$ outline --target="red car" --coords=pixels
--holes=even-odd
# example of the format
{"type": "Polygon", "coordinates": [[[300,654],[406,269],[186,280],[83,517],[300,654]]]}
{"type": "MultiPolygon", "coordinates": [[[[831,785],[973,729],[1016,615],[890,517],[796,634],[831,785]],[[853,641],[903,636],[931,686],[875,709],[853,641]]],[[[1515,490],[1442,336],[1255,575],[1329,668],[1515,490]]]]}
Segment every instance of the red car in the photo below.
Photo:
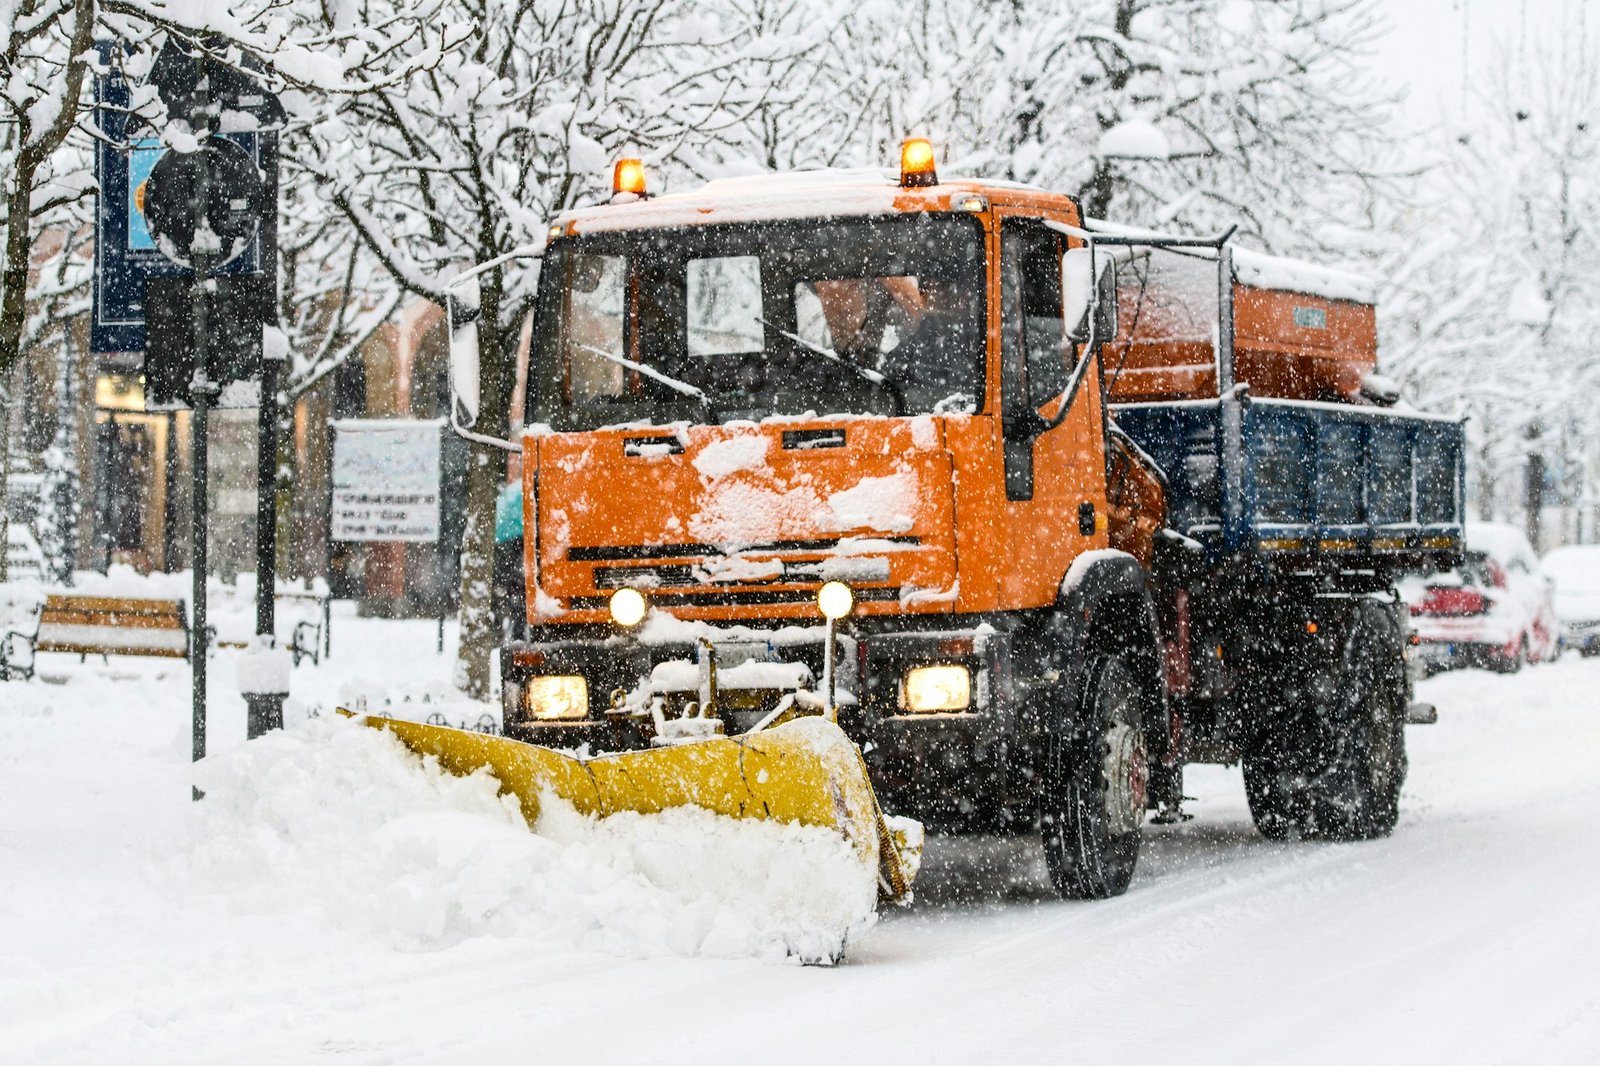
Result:
{"type": "Polygon", "coordinates": [[[1524,663],[1552,660],[1558,653],[1559,629],[1554,608],[1554,589],[1525,535],[1513,526],[1495,523],[1467,523],[1465,560],[1460,569],[1408,584],[1402,591],[1409,603],[1413,630],[1420,641],[1416,652],[1422,665],[1429,672],[1460,665],[1481,666],[1504,673],[1519,670],[1524,663]]]}

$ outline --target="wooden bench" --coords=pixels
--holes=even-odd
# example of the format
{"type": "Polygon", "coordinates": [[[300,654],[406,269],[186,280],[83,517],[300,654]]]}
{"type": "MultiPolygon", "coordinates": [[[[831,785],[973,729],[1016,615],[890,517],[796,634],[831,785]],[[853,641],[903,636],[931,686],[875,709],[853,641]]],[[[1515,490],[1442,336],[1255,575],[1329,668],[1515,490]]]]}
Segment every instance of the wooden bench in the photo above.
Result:
{"type": "Polygon", "coordinates": [[[31,678],[33,674],[33,641],[44,596],[38,588],[15,584],[0,583],[0,681],[31,678]]]}
{"type": "Polygon", "coordinates": [[[316,608],[321,618],[316,621],[302,619],[295,622],[289,646],[295,666],[299,664],[302,658],[309,657],[315,665],[331,653],[331,594],[289,589],[276,592],[277,600],[310,604],[316,608]]]}
{"type": "MultiPolygon", "coordinates": [[[[286,649],[291,652],[294,666],[298,666],[305,657],[318,664],[331,653],[331,594],[280,587],[275,596],[279,602],[302,603],[312,605],[318,612],[318,619],[300,619],[295,621],[286,649]]],[[[208,645],[220,648],[243,649],[249,645],[249,641],[233,639],[216,639],[215,627],[208,627],[208,645]]]]}
{"type": "Polygon", "coordinates": [[[32,642],[34,652],[61,652],[81,654],[150,656],[188,659],[190,651],[190,630],[182,600],[90,596],[58,593],[47,595],[32,642]]]}

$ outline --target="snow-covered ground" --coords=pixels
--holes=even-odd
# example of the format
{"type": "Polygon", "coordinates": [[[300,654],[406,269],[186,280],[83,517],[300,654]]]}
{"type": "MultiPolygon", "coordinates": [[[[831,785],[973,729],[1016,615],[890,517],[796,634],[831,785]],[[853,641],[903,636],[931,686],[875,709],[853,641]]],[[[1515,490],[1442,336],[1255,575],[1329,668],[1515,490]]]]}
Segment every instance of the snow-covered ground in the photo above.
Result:
{"type": "Polygon", "coordinates": [[[1411,769],[1401,824],[1391,840],[1351,845],[1270,844],[1251,829],[1237,769],[1191,768],[1192,822],[1149,830],[1139,874],[1125,898],[1093,904],[1052,899],[1032,839],[932,840],[917,902],[855,935],[845,964],[821,969],[777,961],[814,925],[846,920],[860,908],[825,842],[685,818],[667,826],[593,825],[558,813],[529,834],[484,783],[439,778],[400,758],[382,734],[303,715],[357,693],[466,721],[484,709],[451,701],[432,623],[361,621],[340,613],[328,663],[298,669],[288,733],[247,746],[228,651],[214,659],[209,799],[190,803],[188,669],[181,663],[43,656],[35,681],[0,683],[0,1063],[447,1063],[572,1057],[604,1062],[1102,1061],[1117,1057],[1198,1063],[1596,1063],[1600,1054],[1600,856],[1589,814],[1600,806],[1600,660],[1566,659],[1505,678],[1471,670],[1426,681],[1420,694],[1441,706],[1438,726],[1410,728],[1411,769]],[[733,849],[735,863],[721,880],[700,877],[705,839],[733,849]],[[832,898],[796,890],[831,885],[832,898]]]}

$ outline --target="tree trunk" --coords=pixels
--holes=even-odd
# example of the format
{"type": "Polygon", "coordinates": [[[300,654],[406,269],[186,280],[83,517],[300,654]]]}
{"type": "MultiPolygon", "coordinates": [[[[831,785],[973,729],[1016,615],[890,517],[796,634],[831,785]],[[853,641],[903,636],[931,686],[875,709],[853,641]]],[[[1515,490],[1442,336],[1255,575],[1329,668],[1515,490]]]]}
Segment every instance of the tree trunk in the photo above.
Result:
{"type": "Polygon", "coordinates": [[[0,294],[0,583],[8,579],[9,493],[12,377],[22,355],[22,337],[27,315],[27,296],[33,238],[30,206],[35,168],[24,166],[19,158],[7,190],[7,221],[4,245],[5,263],[0,279],[3,290],[0,294]]]}
{"type": "Polygon", "coordinates": [[[1526,526],[1527,539],[1536,553],[1543,552],[1542,518],[1544,491],[1545,466],[1543,454],[1538,452],[1530,452],[1527,457],[1525,490],[1526,526]]]}
{"type": "Polygon", "coordinates": [[[294,499],[299,489],[295,450],[294,417],[295,401],[287,399],[287,388],[277,394],[284,402],[274,404],[278,420],[275,498],[277,569],[280,578],[287,580],[309,576],[304,561],[306,554],[294,518],[294,499]]]}
{"type": "Polygon", "coordinates": [[[0,369],[0,583],[8,579],[9,532],[8,499],[10,452],[10,373],[8,369],[0,369]]]}
{"type": "MultiPolygon", "coordinates": [[[[466,517],[460,559],[459,643],[455,685],[472,700],[491,699],[490,658],[500,636],[493,610],[493,565],[496,500],[505,476],[505,452],[493,446],[472,441],[467,474],[466,517]]],[[[499,327],[502,286],[502,273],[496,269],[483,278],[477,330],[480,355],[480,410],[475,432],[502,438],[508,433],[508,396],[514,375],[515,331],[508,344],[499,327]]]]}
{"type": "MultiPolygon", "coordinates": [[[[4,261],[0,268],[0,582],[8,578],[7,558],[11,377],[22,353],[22,336],[27,314],[27,297],[34,239],[32,201],[36,171],[63,142],[75,122],[86,69],[82,57],[91,46],[97,14],[95,0],[74,0],[71,27],[56,27],[70,34],[61,106],[48,129],[35,130],[27,112],[12,112],[15,142],[18,148],[5,190],[7,214],[3,247],[4,261]]],[[[16,61],[19,38],[14,36],[7,45],[4,57],[8,69],[16,61]]]]}
{"type": "Polygon", "coordinates": [[[1495,516],[1495,506],[1499,485],[1495,464],[1491,428],[1494,424],[1493,407],[1486,405],[1480,427],[1475,455],[1477,471],[1477,517],[1482,521],[1492,521],[1495,516]]]}

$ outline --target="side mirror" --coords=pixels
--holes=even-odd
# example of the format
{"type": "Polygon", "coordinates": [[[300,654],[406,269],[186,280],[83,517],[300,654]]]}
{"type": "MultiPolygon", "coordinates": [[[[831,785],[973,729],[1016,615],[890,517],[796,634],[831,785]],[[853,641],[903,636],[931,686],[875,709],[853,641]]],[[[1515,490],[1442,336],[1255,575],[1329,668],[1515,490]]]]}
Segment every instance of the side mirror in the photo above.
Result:
{"type": "Polygon", "coordinates": [[[1095,294],[1092,272],[1092,252],[1087,246],[1067,249],[1062,258],[1063,321],[1066,325],[1067,337],[1081,344],[1088,339],[1090,322],[1089,317],[1095,294]]]}
{"type": "Polygon", "coordinates": [[[1115,262],[1110,256],[1103,254],[1096,255],[1089,247],[1070,248],[1063,254],[1062,265],[1063,320],[1067,325],[1067,336],[1076,343],[1084,343],[1092,339],[1103,343],[1115,337],[1117,329],[1116,284],[1115,262]]]}
{"type": "Polygon", "coordinates": [[[1074,398],[1094,355],[1108,342],[1114,339],[1118,330],[1116,262],[1109,254],[1095,254],[1092,242],[1089,246],[1070,248],[1063,253],[1061,262],[1062,308],[1065,340],[1086,346],[1081,353],[1075,353],[1063,345],[1063,357],[1076,362],[1061,396],[1060,405],[1055,415],[1048,419],[1039,418],[1039,433],[1060,425],[1071,408],[1074,398]]]}
{"type": "Polygon", "coordinates": [[[476,424],[480,410],[480,367],[477,324],[480,312],[480,287],[475,277],[461,283],[447,296],[446,303],[449,349],[449,387],[451,398],[453,424],[462,429],[469,429],[476,424]]]}

